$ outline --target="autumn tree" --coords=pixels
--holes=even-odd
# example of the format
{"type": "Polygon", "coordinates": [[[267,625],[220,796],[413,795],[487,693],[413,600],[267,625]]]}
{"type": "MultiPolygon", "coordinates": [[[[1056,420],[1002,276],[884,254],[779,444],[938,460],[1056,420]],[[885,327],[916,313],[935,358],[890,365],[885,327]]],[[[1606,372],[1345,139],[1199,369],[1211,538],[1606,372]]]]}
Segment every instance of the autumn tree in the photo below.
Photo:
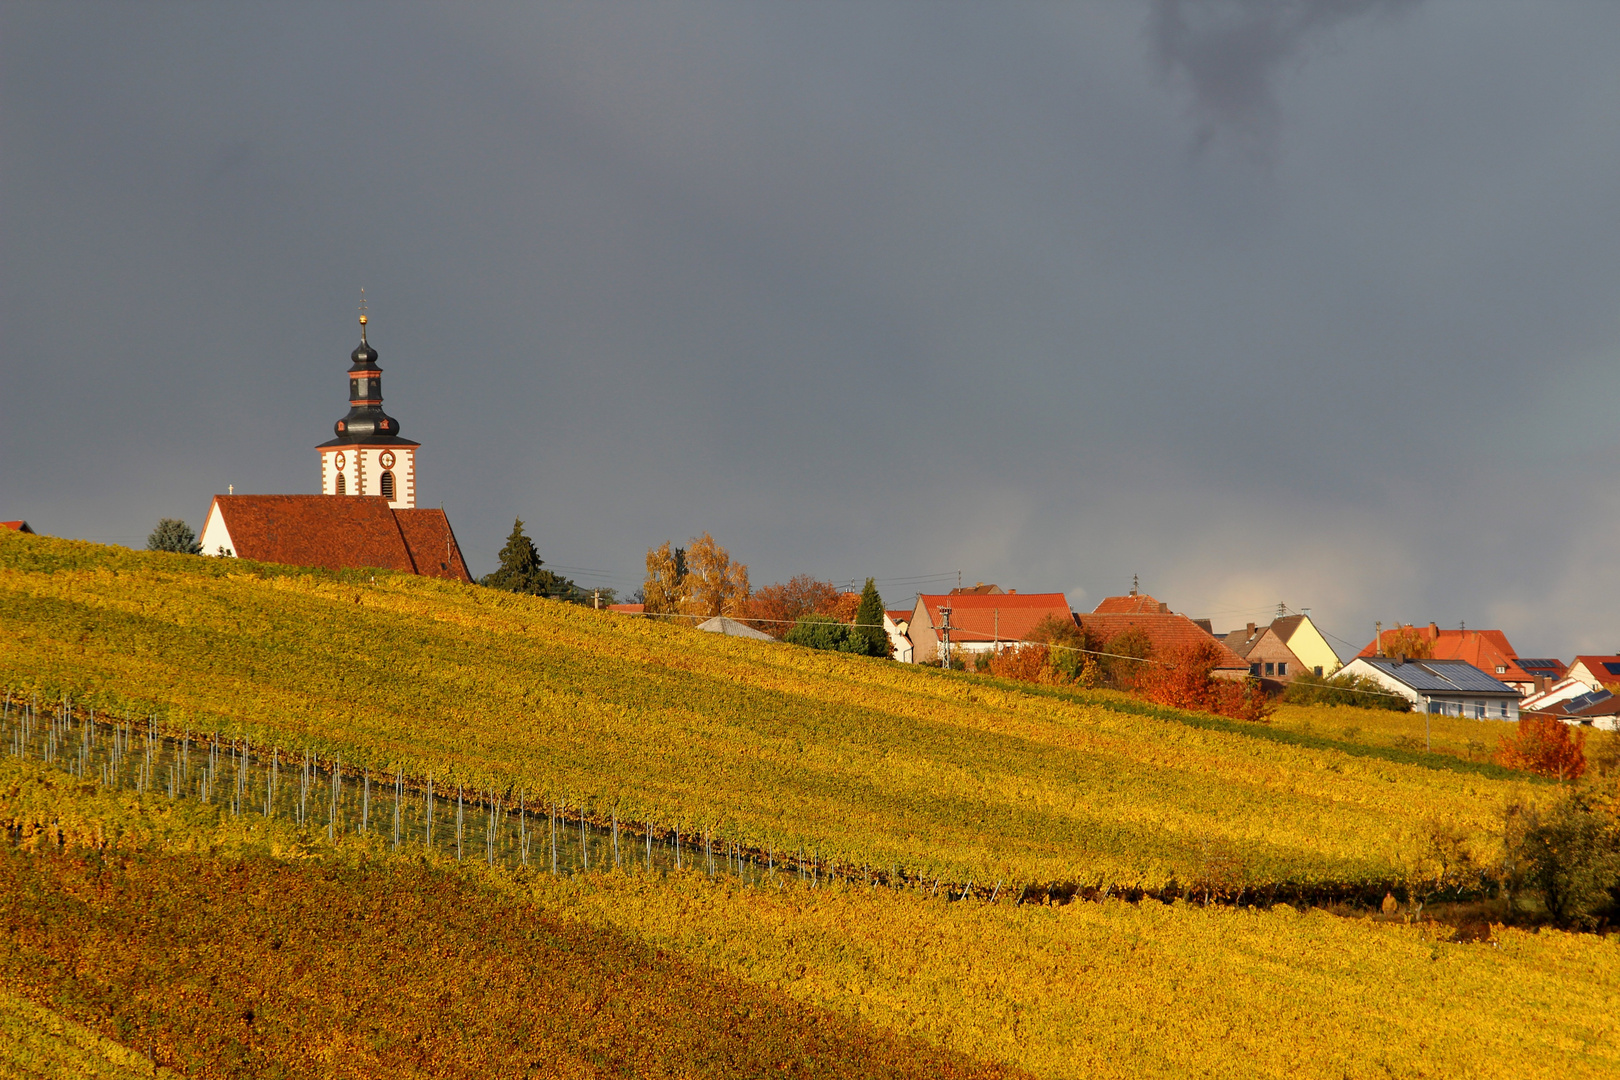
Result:
{"type": "Polygon", "coordinates": [[[1173,708],[1212,713],[1239,719],[1258,721],[1265,719],[1272,706],[1256,679],[1235,680],[1215,677],[1214,672],[1220,661],[1221,647],[1211,638],[1187,645],[1162,657],[1160,663],[1147,665],[1138,678],[1138,693],[1148,701],[1173,708]]]}
{"type": "Polygon", "coordinates": [[[725,548],[717,544],[707,531],[692,540],[685,556],[687,571],[681,579],[681,597],[679,608],[682,613],[707,619],[719,615],[747,614],[746,607],[750,594],[747,566],[733,561],[725,548]]]}
{"type": "Polygon", "coordinates": [[[1099,677],[1099,672],[1094,654],[1097,650],[1089,644],[1085,634],[1072,618],[1046,615],[1025,636],[1025,642],[1048,646],[1048,663],[1069,682],[1089,687],[1095,685],[1099,677]]]}
{"type": "Polygon", "coordinates": [[[1495,759],[1497,764],[1561,780],[1576,780],[1584,774],[1587,764],[1584,751],[1587,733],[1562,722],[1554,716],[1521,715],[1515,735],[1501,737],[1495,759]]]}
{"type": "Polygon", "coordinates": [[[1145,668],[1152,665],[1143,662],[1152,658],[1154,652],[1153,643],[1144,630],[1136,626],[1131,626],[1107,639],[1098,648],[1098,662],[1103,684],[1111,688],[1129,691],[1136,689],[1145,668]]]}
{"type": "Polygon", "coordinates": [[[976,670],[987,670],[991,675],[1048,685],[1093,686],[1097,679],[1097,667],[1085,643],[1085,636],[1072,618],[1064,619],[1049,615],[1036,624],[1018,645],[1002,649],[979,660],[976,670]]]}
{"type": "Polygon", "coordinates": [[[649,550],[646,557],[646,576],[642,591],[645,614],[656,616],[672,615],[680,611],[685,597],[684,593],[686,570],[684,549],[672,549],[668,541],[657,547],[649,550]]]}
{"type": "Polygon", "coordinates": [[[830,583],[803,574],[792,577],[788,582],[769,585],[755,591],[749,601],[747,617],[756,628],[779,639],[784,637],[803,615],[818,613],[828,613],[839,597],[838,589],[830,583]]]}
{"type": "Polygon", "coordinates": [[[1423,659],[1432,658],[1434,654],[1434,643],[1428,637],[1425,631],[1411,625],[1402,625],[1380,635],[1382,655],[1394,657],[1404,656],[1410,659],[1423,659]]]}

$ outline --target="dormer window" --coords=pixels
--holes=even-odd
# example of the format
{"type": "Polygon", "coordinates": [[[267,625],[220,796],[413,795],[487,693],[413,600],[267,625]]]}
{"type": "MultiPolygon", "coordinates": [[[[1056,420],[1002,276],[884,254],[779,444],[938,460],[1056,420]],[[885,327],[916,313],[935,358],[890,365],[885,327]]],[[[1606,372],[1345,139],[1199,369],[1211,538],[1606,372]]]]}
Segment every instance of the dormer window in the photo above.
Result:
{"type": "Polygon", "coordinates": [[[1501,674],[1506,674],[1508,669],[1507,669],[1506,665],[1496,665],[1496,673],[1500,675],[1501,674]]]}

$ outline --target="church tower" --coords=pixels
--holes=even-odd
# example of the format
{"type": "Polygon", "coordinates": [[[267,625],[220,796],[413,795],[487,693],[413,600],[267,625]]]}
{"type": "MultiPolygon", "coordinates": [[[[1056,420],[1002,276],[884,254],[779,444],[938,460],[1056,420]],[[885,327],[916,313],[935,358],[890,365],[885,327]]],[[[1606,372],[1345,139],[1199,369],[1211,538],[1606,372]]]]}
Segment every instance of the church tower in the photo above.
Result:
{"type": "Polygon", "coordinates": [[[359,317],[362,341],[352,353],[349,371],[349,412],[333,426],[336,437],[318,446],[322,463],[322,495],[382,495],[394,509],[413,509],[416,505],[415,453],[420,444],[399,437],[399,423],[382,410],[381,374],[376,350],[369,345],[366,334],[368,318],[363,309],[359,317]]]}

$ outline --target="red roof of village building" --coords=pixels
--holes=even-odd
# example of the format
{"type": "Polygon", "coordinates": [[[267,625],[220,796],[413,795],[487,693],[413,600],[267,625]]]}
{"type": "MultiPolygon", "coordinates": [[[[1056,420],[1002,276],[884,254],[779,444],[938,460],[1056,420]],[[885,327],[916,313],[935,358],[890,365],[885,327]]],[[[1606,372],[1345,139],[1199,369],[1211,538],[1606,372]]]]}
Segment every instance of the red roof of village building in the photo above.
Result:
{"type": "MultiPolygon", "coordinates": [[[[1425,626],[1406,626],[1384,631],[1385,652],[1388,656],[1388,636],[1400,630],[1410,631],[1433,646],[1433,659],[1460,659],[1502,681],[1533,684],[1534,676],[1516,664],[1516,651],[1500,630],[1441,630],[1434,622],[1425,626]]],[[[1380,639],[1376,638],[1356,655],[1373,656],[1378,654],[1380,639]]]]}
{"type": "Polygon", "coordinates": [[[1573,672],[1576,666],[1580,665],[1601,684],[1612,684],[1620,681],[1620,655],[1577,655],[1571,663],[1569,671],[1573,672]]]}
{"type": "Polygon", "coordinates": [[[1158,601],[1148,594],[1133,593],[1125,596],[1108,597],[1101,601],[1094,610],[1092,614],[1119,614],[1148,613],[1169,614],[1168,605],[1158,601]]]}
{"type": "Polygon", "coordinates": [[[224,520],[236,556],[257,561],[333,569],[377,568],[471,582],[470,576],[444,511],[437,509],[392,509],[383,496],[264,495],[216,496],[210,516],[217,510],[224,520]]]}
{"type": "Polygon", "coordinates": [[[10,530],[25,533],[32,534],[33,530],[27,525],[26,521],[20,520],[15,521],[10,521],[0,522],[0,526],[10,530]]]}
{"type": "Polygon", "coordinates": [[[1051,616],[1065,621],[1071,618],[1071,610],[1063,593],[1029,594],[1008,593],[1000,594],[965,593],[940,595],[919,595],[919,602],[924,608],[932,627],[937,629],[941,624],[940,607],[951,607],[951,638],[955,643],[1004,641],[1013,642],[1021,640],[1043,619],[1051,616]]]}
{"type": "Polygon", "coordinates": [[[1139,629],[1151,643],[1155,656],[1162,657],[1198,644],[1213,643],[1217,646],[1217,670],[1249,672],[1249,663],[1225,644],[1185,616],[1168,610],[1167,606],[1145,595],[1106,598],[1093,613],[1075,615],[1075,620],[1092,639],[1105,645],[1111,639],[1131,629],[1139,629]],[[1123,603],[1139,601],[1145,602],[1140,605],[1123,603]]]}

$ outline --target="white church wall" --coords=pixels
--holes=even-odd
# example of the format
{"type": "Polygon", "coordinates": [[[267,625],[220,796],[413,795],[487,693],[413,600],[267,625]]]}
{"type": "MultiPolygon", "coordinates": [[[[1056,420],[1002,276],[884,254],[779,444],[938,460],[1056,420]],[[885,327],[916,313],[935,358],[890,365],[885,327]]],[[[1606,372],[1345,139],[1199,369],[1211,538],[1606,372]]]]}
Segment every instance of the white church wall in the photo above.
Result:
{"type": "Polygon", "coordinates": [[[380,495],[383,471],[394,472],[395,490],[389,505],[395,509],[415,507],[414,447],[375,447],[351,445],[322,450],[322,494],[337,495],[337,476],[342,475],[344,479],[344,495],[380,495]]]}
{"type": "Polygon", "coordinates": [[[199,541],[201,554],[220,556],[221,555],[234,557],[235,547],[217,503],[212,504],[199,541]]]}

